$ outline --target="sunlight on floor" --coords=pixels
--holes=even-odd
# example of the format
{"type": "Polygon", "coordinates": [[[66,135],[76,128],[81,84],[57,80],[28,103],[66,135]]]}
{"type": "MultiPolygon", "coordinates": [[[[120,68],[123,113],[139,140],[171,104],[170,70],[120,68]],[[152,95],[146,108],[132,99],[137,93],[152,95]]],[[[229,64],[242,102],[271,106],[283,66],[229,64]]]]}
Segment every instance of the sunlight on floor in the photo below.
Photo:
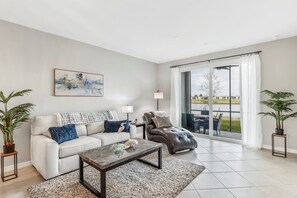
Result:
{"type": "Polygon", "coordinates": [[[198,148],[191,152],[185,152],[175,155],[175,157],[205,166],[206,170],[200,175],[183,191],[179,194],[178,198],[252,198],[272,198],[276,197],[297,198],[297,155],[289,154],[287,159],[272,156],[270,150],[259,150],[246,148],[238,144],[225,142],[198,137],[198,148]]]}

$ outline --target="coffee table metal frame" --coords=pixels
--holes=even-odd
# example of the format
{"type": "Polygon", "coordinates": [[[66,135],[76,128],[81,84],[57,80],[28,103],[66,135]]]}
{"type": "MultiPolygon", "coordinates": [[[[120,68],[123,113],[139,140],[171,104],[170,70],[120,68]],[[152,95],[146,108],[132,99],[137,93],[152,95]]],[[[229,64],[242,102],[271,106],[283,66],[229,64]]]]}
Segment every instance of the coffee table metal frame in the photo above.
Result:
{"type": "Polygon", "coordinates": [[[162,169],[162,147],[158,147],[154,149],[147,152],[128,159],[124,161],[104,169],[101,169],[89,163],[79,156],[79,179],[80,183],[84,186],[95,195],[98,197],[102,198],[106,198],[106,172],[113,169],[128,163],[132,161],[137,160],[144,163],[160,169],[162,169]],[[90,184],[86,181],[84,179],[84,162],[91,166],[99,171],[100,171],[100,192],[96,189],[90,184]],[[154,152],[158,152],[158,166],[153,163],[143,159],[139,159],[154,152]]]}

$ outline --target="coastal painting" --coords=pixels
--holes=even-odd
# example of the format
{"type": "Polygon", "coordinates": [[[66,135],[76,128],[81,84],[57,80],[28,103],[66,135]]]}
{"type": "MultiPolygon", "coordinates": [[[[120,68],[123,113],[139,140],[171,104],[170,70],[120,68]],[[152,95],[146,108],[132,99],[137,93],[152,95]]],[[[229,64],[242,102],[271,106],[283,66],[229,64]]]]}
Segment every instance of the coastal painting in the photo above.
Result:
{"type": "Polygon", "coordinates": [[[58,69],[54,69],[54,95],[57,96],[80,96],[99,97],[103,97],[104,93],[104,78],[102,74],[98,74],[76,71],[58,69]]]}

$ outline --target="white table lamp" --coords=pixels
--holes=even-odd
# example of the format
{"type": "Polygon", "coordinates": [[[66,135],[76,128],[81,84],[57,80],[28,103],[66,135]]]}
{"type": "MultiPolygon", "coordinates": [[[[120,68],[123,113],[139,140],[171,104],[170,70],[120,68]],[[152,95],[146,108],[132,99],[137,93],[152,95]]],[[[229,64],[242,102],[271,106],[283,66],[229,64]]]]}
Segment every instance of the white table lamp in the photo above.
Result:
{"type": "Polygon", "coordinates": [[[127,119],[129,122],[129,113],[132,113],[133,111],[133,106],[125,105],[127,106],[122,106],[122,113],[127,113],[127,119]]]}

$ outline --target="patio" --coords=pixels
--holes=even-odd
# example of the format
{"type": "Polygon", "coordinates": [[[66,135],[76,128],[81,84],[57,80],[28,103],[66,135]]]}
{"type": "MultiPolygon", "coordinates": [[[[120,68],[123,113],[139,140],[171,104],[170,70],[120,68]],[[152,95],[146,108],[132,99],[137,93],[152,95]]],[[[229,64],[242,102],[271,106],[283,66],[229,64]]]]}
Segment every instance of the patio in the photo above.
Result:
{"type": "MultiPolygon", "coordinates": [[[[230,138],[231,139],[241,140],[241,133],[237,132],[223,131],[221,131],[218,137],[230,138]]],[[[196,131],[198,132],[193,132],[193,134],[200,134],[208,136],[208,132],[207,130],[206,134],[196,131]]],[[[214,130],[214,136],[217,136],[215,132],[214,130]]]]}

